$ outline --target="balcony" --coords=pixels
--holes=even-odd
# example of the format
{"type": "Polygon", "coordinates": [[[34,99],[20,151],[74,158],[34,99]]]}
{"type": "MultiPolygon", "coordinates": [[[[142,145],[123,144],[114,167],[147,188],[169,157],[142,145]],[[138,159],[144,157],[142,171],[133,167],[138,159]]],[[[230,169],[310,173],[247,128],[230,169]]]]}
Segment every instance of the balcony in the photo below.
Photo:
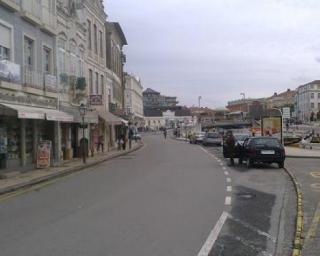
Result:
{"type": "Polygon", "coordinates": [[[39,0],[30,0],[26,1],[25,0],[21,1],[21,13],[23,18],[28,21],[36,25],[42,26],[42,14],[41,1],[39,0]]]}
{"type": "Polygon", "coordinates": [[[7,8],[12,11],[20,11],[20,0],[0,0],[0,5],[1,5],[7,8]]]}
{"type": "Polygon", "coordinates": [[[29,87],[42,90],[44,89],[44,81],[43,74],[40,72],[35,71],[31,69],[29,68],[31,67],[24,67],[23,70],[23,85],[29,87]]]}
{"type": "Polygon", "coordinates": [[[56,35],[57,23],[57,21],[56,14],[52,12],[49,8],[43,6],[42,9],[42,23],[41,30],[42,30],[52,35],[56,35]]]}

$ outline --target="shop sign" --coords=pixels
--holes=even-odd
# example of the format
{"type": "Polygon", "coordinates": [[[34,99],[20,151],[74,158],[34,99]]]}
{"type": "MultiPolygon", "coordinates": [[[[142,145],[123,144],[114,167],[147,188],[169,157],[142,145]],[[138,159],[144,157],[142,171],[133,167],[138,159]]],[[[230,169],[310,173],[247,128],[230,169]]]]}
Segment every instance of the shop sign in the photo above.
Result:
{"type": "Polygon", "coordinates": [[[51,156],[51,152],[52,148],[51,141],[40,141],[38,145],[37,156],[37,168],[41,169],[50,167],[51,156]]]}
{"type": "Polygon", "coordinates": [[[261,124],[262,130],[261,128],[262,136],[269,136],[278,138],[281,142],[282,138],[282,117],[276,116],[272,117],[262,117],[261,124]]]}
{"type": "Polygon", "coordinates": [[[90,95],[90,105],[103,105],[102,99],[102,95],[90,95]]]}
{"type": "Polygon", "coordinates": [[[20,65],[13,63],[7,60],[1,60],[0,63],[0,77],[1,77],[8,80],[9,81],[17,82],[21,81],[21,74],[20,65]]]}
{"type": "Polygon", "coordinates": [[[0,154],[7,154],[7,132],[5,127],[0,127],[0,154]]]}
{"type": "Polygon", "coordinates": [[[44,119],[44,113],[28,112],[18,111],[18,118],[21,119],[44,119]]]}

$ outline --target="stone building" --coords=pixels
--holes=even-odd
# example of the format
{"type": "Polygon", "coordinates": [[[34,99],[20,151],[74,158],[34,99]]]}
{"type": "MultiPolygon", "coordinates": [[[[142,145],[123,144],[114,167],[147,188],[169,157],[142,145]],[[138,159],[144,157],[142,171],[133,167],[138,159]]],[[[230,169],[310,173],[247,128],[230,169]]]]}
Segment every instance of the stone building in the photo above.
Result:
{"type": "Polygon", "coordinates": [[[141,80],[133,75],[126,74],[125,79],[125,97],[124,95],[125,101],[125,109],[126,113],[131,119],[133,123],[137,123],[139,127],[141,127],[143,123],[143,95],[142,97],[143,88],[141,84],[141,80]]]}
{"type": "Polygon", "coordinates": [[[295,111],[296,117],[299,121],[308,123],[306,122],[315,121],[315,119],[317,119],[318,114],[320,111],[320,80],[316,80],[309,83],[302,85],[297,88],[297,92],[295,100],[295,111]]]}

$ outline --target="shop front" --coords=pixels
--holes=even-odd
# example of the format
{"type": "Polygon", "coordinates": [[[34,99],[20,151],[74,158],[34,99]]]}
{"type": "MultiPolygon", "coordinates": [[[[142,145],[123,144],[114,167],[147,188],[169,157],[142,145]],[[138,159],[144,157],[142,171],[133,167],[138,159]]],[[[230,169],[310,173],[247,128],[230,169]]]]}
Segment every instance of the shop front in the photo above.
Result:
{"type": "Polygon", "coordinates": [[[60,151],[61,147],[60,140],[60,122],[70,121],[74,118],[58,110],[19,105],[0,103],[0,169],[5,171],[16,170],[22,168],[22,170],[34,167],[37,159],[37,149],[40,141],[51,141],[52,149],[51,153],[54,160],[57,161],[60,159],[60,151]]]}

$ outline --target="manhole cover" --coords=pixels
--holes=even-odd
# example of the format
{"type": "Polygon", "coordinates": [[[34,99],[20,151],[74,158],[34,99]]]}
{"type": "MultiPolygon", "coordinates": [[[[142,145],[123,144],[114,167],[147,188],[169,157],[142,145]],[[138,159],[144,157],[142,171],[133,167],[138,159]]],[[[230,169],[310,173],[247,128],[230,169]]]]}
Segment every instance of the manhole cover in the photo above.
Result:
{"type": "Polygon", "coordinates": [[[238,193],[237,196],[242,199],[246,199],[247,200],[252,199],[256,197],[256,195],[251,193],[238,193]]]}

